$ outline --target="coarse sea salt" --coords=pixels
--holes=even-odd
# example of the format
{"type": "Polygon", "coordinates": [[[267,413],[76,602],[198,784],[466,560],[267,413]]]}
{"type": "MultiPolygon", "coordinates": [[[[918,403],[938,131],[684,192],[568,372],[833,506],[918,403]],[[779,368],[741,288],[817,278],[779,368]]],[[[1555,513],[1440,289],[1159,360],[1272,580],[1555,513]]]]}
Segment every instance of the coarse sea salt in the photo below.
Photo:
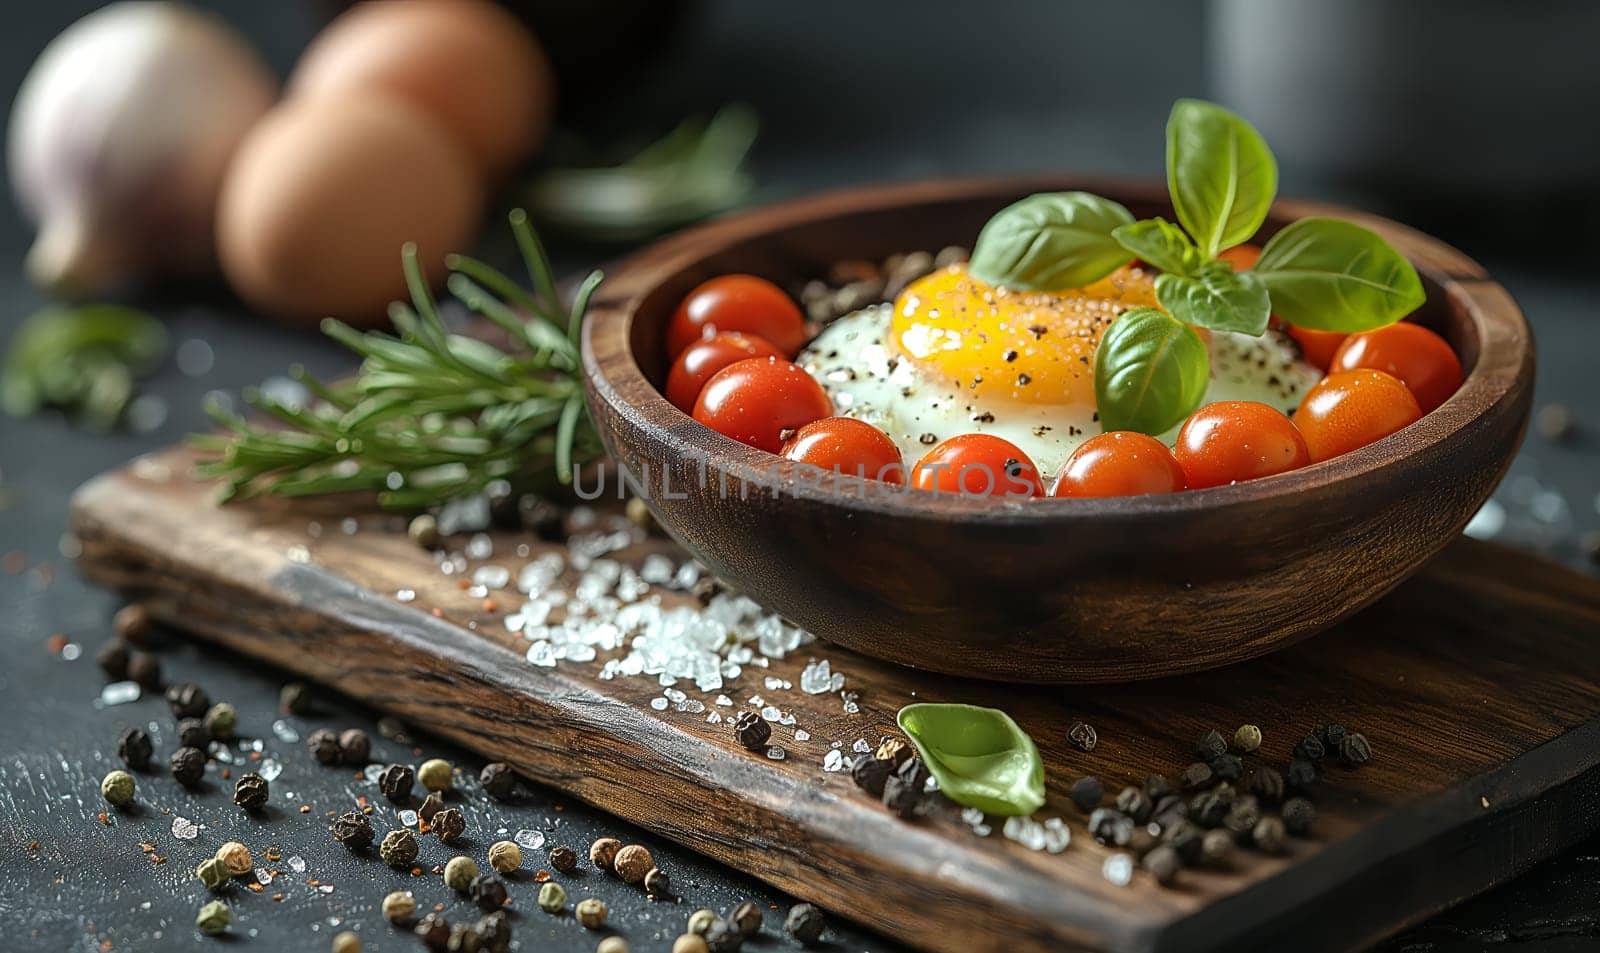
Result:
{"type": "Polygon", "coordinates": [[[542,831],[531,829],[521,829],[515,835],[513,839],[520,847],[530,850],[537,850],[543,847],[546,842],[546,836],[542,831]]]}

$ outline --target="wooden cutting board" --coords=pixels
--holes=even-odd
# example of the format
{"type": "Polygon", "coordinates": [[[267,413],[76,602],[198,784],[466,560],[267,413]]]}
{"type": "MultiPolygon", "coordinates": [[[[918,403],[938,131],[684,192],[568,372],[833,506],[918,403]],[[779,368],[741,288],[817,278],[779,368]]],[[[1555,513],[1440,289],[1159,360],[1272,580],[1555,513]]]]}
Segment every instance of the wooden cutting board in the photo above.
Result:
{"type": "MultiPolygon", "coordinates": [[[[1339,628],[1266,658],[1217,672],[1124,686],[1030,689],[920,674],[815,643],[722,689],[738,707],[717,709],[714,693],[688,692],[707,712],[656,711],[661,689],[649,676],[601,680],[599,660],[536,668],[523,658],[529,644],[501,624],[523,599],[513,588],[485,596],[464,591],[389,519],[373,516],[351,535],[331,509],[272,502],[216,508],[209,488],[187,478],[193,456],[181,448],[138,461],[81,488],[72,513],[86,575],[144,601],[169,623],[332,686],[822,906],[925,950],[945,951],[1356,950],[1513,875],[1600,828],[1600,582],[1508,549],[1463,540],[1408,584],[1339,628]],[[1097,774],[1113,792],[1158,770],[1176,778],[1205,729],[1260,724],[1267,742],[1247,763],[1285,764],[1295,740],[1329,720],[1366,732],[1376,754],[1361,770],[1329,768],[1319,784],[1317,829],[1282,857],[1241,852],[1230,871],[1185,871],[1175,889],[1160,888],[1143,872],[1122,888],[1101,876],[1109,850],[1092,842],[1065,791],[1079,775],[1097,774]],[[1066,818],[1073,843],[1059,855],[1029,850],[995,832],[980,838],[949,808],[908,824],[821,765],[831,746],[895,733],[894,713],[908,701],[965,701],[1005,708],[1032,734],[1045,758],[1050,802],[1040,815],[1066,818]],[[794,726],[774,726],[783,760],[743,750],[707,713],[744,710],[753,694],[795,716],[794,726]],[[861,700],[851,715],[838,695],[800,692],[800,669],[812,658],[827,658],[861,700]],[[1092,754],[1070,747],[1066,729],[1080,718],[1099,730],[1092,754]],[[764,688],[767,675],[793,682],[793,690],[764,688]]],[[[512,570],[553,548],[522,535],[498,535],[490,562],[512,570]]],[[[651,538],[611,557],[635,565],[652,551],[682,557],[668,541],[651,538]]],[[[662,591],[662,604],[689,603],[689,594],[662,591]]]]}

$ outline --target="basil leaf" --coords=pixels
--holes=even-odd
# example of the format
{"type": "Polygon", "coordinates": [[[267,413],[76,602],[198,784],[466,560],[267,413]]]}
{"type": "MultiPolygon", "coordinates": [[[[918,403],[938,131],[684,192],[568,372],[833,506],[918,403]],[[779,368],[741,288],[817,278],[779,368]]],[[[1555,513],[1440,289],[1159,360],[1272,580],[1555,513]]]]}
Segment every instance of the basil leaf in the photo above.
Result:
{"type": "Polygon", "coordinates": [[[1206,346],[1193,328],[1157,308],[1135,308],[1118,317],[1101,337],[1095,357],[1095,391],[1099,420],[1104,431],[1131,430],[1154,436],[1166,432],[1198,408],[1209,382],[1209,357],[1206,346]]]}
{"type": "Polygon", "coordinates": [[[1259,336],[1266,330],[1272,311],[1272,306],[1264,280],[1250,271],[1236,272],[1225,263],[1208,263],[1194,276],[1163,274],[1156,276],[1155,287],[1158,301],[1171,315],[1184,323],[1216,330],[1230,331],[1259,336]]]}
{"type": "Polygon", "coordinates": [[[1007,715],[999,710],[961,704],[939,704],[922,703],[902,707],[896,720],[915,746],[944,794],[957,803],[999,815],[1028,815],[1042,807],[1045,801],[1042,760],[1032,739],[1007,715]]]}
{"type": "Polygon", "coordinates": [[[1199,100],[1181,99],[1174,106],[1167,125],[1167,168],[1169,191],[1180,224],[1192,235],[1204,256],[1211,259],[1221,250],[1251,239],[1264,221],[1276,193],[1278,173],[1274,157],[1260,134],[1240,117],[1219,106],[1199,100]]]}
{"type": "Polygon", "coordinates": [[[1426,298],[1422,283],[1413,265],[1378,235],[1354,223],[1330,218],[1305,218],[1295,222],[1278,232],[1266,245],[1253,270],[1269,292],[1272,312],[1292,325],[1318,330],[1352,333],[1392,324],[1421,305],[1426,298]]]}
{"type": "Polygon", "coordinates": [[[1187,275],[1195,274],[1202,263],[1202,258],[1188,235],[1179,227],[1160,218],[1137,221],[1118,228],[1112,233],[1114,239],[1125,249],[1140,259],[1165,272],[1187,275]]]}
{"type": "Polygon", "coordinates": [[[1005,208],[992,217],[979,234],[969,264],[970,273],[983,282],[1019,290],[1050,291],[1081,287],[1103,277],[1130,260],[1130,255],[1111,237],[1115,228],[1135,221],[1131,213],[1118,203],[1084,192],[1037,193],[1005,208]]]}

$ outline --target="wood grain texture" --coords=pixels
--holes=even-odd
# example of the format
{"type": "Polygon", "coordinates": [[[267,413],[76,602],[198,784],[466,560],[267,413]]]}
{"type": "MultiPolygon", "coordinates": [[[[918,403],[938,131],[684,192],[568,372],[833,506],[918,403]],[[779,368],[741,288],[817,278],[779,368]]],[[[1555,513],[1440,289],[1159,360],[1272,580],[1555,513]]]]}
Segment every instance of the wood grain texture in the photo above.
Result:
{"type": "Polygon", "coordinates": [[[826,273],[832,262],[970,242],[993,211],[1029,192],[1083,188],[1124,202],[1137,216],[1171,215],[1162,186],[1059,176],[876,187],[794,201],[692,229],[651,247],[612,271],[584,328],[584,358],[592,413],[610,454],[647,489],[650,506],[679,542],[739,588],[817,634],[877,657],[929,670],[1026,682],[1102,682],[1173,675],[1251,658],[1325,628],[1384,594],[1455,538],[1498,481],[1520,441],[1531,403],[1534,347],[1516,303],[1472,261],[1450,247],[1384,219],[1318,203],[1279,201],[1263,233],[1307,215],[1337,215],[1373,227],[1416,263],[1430,298],[1416,319],[1444,333],[1471,370],[1457,395],[1415,425],[1354,453],[1267,480],[1171,495],[1099,500],[1000,501],[912,492],[802,470],[800,466],[723,437],[691,419],[661,397],[664,328],[684,293],[718,273],[750,272],[789,286],[826,273]]]}
{"type": "MultiPolygon", "coordinates": [[[[1492,546],[1461,541],[1382,601],[1319,637],[1248,663],[1194,675],[1116,686],[1032,688],[949,678],[885,664],[831,645],[814,645],[759,672],[796,681],[808,656],[827,657],[863,695],[859,715],[846,715],[836,696],[766,691],[751,674],[726,691],[743,706],[753,692],[794,713],[811,740],[776,729],[788,757],[776,762],[737,747],[725,725],[708,725],[700,715],[652,711],[653,679],[598,679],[599,662],[537,669],[521,659],[525,644],[498,624],[521,597],[499,592],[491,612],[395,529],[342,534],[327,515],[320,536],[307,531],[317,509],[269,502],[217,509],[186,475],[193,457],[178,449],[93,481],[78,493],[72,517],[89,577],[147,601],[161,618],[242,652],[317,679],[722,861],[911,944],[935,951],[1352,950],[1521,871],[1600,826],[1600,584],[1554,565],[1492,546]],[[1280,858],[1245,853],[1230,871],[1186,871],[1177,889],[1162,890],[1141,873],[1127,889],[1108,885],[1099,872],[1109,851],[1091,842],[1065,790],[1081,774],[1098,774],[1113,791],[1154,771],[1177,774],[1203,730],[1254,722],[1267,734],[1259,763],[1282,764],[1301,734],[1332,719],[1367,732],[1378,755],[1362,770],[1330,769],[1319,788],[1316,835],[1280,858]],[[1075,840],[1066,852],[1052,856],[970,833],[948,807],[917,823],[900,822],[820,763],[830,744],[894,732],[894,712],[913,698],[1003,706],[1036,739],[1047,766],[1048,814],[1068,818],[1075,840]],[[1102,740],[1089,755],[1068,747],[1065,729],[1077,718],[1094,724],[1102,740]],[[401,587],[416,591],[412,604],[394,599],[401,587]]],[[[497,537],[493,562],[514,570],[549,547],[522,537],[497,537]]],[[[673,545],[655,539],[617,556],[628,563],[673,545]]],[[[664,605],[690,597],[663,592],[664,605]]]]}

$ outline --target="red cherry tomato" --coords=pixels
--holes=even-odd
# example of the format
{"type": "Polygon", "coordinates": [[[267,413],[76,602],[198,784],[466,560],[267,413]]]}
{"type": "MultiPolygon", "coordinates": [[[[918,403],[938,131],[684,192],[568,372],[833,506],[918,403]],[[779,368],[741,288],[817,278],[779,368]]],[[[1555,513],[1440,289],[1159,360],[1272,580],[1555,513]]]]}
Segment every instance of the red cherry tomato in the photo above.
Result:
{"type": "Polygon", "coordinates": [[[1041,497],[1045,495],[1036,465],[1022,450],[1008,441],[991,435],[975,433],[955,436],[941,442],[919,460],[913,469],[912,484],[916,489],[981,496],[1018,497],[1041,497]]]}
{"type": "Polygon", "coordinates": [[[1288,326],[1288,335],[1299,344],[1305,361],[1320,370],[1328,371],[1335,354],[1348,335],[1340,332],[1331,332],[1288,326]]]}
{"type": "Polygon", "coordinates": [[[737,361],[759,357],[784,357],[776,347],[763,338],[734,332],[722,332],[693,343],[682,352],[674,363],[668,377],[666,395],[669,401],[686,413],[692,413],[699,394],[705,384],[715,373],[737,361]]]}
{"type": "Polygon", "coordinates": [[[1223,250],[1216,255],[1218,259],[1230,263],[1237,272],[1253,268],[1262,251],[1260,247],[1253,244],[1245,243],[1223,250]]]}
{"type": "Polygon", "coordinates": [[[797,365],[774,357],[742,359],[713,374],[699,394],[693,414],[696,420],[728,437],[775,454],[781,452],[786,434],[833,413],[831,401],[818,383],[797,365]]]}
{"type": "Polygon", "coordinates": [[[1200,407],[1185,423],[1179,433],[1174,455],[1183,472],[1188,487],[1194,489],[1225,485],[1282,473],[1308,465],[1310,458],[1305,441],[1287,416],[1265,404],[1247,401],[1220,401],[1200,407]]]}
{"type": "Polygon", "coordinates": [[[1096,435],[1077,447],[1067,460],[1050,494],[1055,497],[1094,498],[1169,493],[1184,489],[1186,483],[1184,473],[1169,449],[1157,439],[1132,431],[1117,431],[1096,435]]]}
{"type": "Polygon", "coordinates": [[[1420,419],[1422,413],[1417,401],[1405,384],[1391,375],[1370,368],[1331,373],[1307,392],[1295,414],[1294,423],[1304,438],[1312,460],[1318,462],[1359,448],[1391,434],[1420,419]]]}
{"type": "Polygon", "coordinates": [[[1329,370],[1335,372],[1363,368],[1381,371],[1399,379],[1410,389],[1423,413],[1430,412],[1448,399],[1461,384],[1463,377],[1460,361],[1447,342],[1437,334],[1415,323],[1401,322],[1349,336],[1334,355],[1329,370]]]}
{"type": "Polygon", "coordinates": [[[696,340],[718,331],[735,331],[764,338],[778,348],[784,357],[792,358],[798,353],[804,341],[804,318],[799,308],[780,288],[768,281],[751,275],[731,274],[714,278],[698,286],[679,304],[668,331],[668,356],[674,359],[696,340]]]}
{"type": "Polygon", "coordinates": [[[869,424],[857,419],[837,416],[818,420],[800,427],[793,437],[784,444],[781,455],[787,459],[843,474],[878,480],[897,485],[905,483],[905,470],[899,450],[886,434],[869,424]]]}

